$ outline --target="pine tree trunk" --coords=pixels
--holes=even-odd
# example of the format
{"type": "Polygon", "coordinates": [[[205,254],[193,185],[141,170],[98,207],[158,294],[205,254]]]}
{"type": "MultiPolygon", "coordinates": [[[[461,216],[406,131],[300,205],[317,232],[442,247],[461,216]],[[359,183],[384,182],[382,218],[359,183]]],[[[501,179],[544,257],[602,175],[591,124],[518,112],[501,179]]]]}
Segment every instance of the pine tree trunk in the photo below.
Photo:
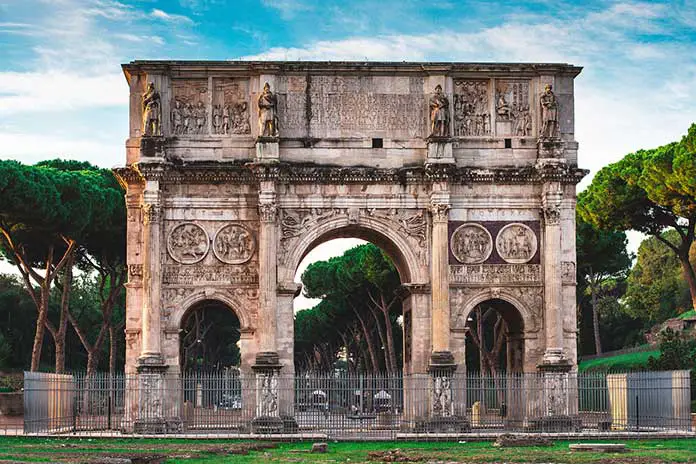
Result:
{"type": "Polygon", "coordinates": [[[397,363],[394,344],[391,320],[389,316],[389,307],[384,300],[384,296],[380,294],[381,311],[382,311],[385,323],[387,343],[386,347],[387,349],[387,353],[385,353],[385,357],[389,357],[391,369],[390,373],[396,373],[397,367],[397,363]]]}
{"type": "Polygon", "coordinates": [[[31,365],[30,370],[34,372],[38,371],[40,362],[43,344],[43,340],[45,335],[48,309],[49,289],[45,288],[51,284],[49,283],[42,286],[40,293],[40,302],[36,323],[35,337],[32,350],[31,365]]]}
{"type": "Polygon", "coordinates": [[[594,284],[590,283],[591,299],[592,310],[593,328],[594,337],[595,345],[595,350],[596,354],[602,354],[602,348],[600,335],[599,320],[599,311],[597,299],[597,290],[594,284]]]}
{"type": "Polygon", "coordinates": [[[54,337],[55,355],[55,373],[62,374],[65,370],[65,342],[68,324],[68,315],[73,276],[73,260],[72,255],[65,264],[63,276],[61,302],[59,324],[58,329],[54,337]]]}
{"type": "Polygon", "coordinates": [[[683,251],[679,254],[679,258],[682,268],[684,276],[689,288],[692,304],[692,308],[696,311],[696,273],[694,269],[689,260],[689,249],[687,248],[685,252],[683,251]]]}

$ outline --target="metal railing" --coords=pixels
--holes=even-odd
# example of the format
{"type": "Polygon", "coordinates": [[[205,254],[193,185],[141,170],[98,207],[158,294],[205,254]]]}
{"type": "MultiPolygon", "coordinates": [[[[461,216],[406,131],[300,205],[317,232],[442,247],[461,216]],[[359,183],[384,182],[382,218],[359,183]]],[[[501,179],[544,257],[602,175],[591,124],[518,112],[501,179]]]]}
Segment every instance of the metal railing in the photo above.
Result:
{"type": "Polygon", "coordinates": [[[309,373],[268,378],[231,371],[218,374],[146,375],[65,375],[26,373],[24,395],[24,434],[138,434],[251,435],[277,433],[301,437],[308,436],[341,439],[383,439],[436,437],[445,434],[523,432],[603,432],[622,431],[649,432],[690,430],[690,371],[648,372],[625,374],[525,374],[486,376],[470,373],[441,377],[429,375],[358,375],[309,373]]]}

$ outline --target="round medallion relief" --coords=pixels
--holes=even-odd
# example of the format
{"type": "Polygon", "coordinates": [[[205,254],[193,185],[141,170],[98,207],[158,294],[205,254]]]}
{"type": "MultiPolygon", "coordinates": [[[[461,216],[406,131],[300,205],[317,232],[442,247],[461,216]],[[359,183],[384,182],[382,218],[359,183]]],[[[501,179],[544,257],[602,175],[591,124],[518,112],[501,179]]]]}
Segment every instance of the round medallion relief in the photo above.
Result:
{"type": "Polygon", "coordinates": [[[496,249],[500,257],[507,262],[513,264],[521,264],[526,263],[532,259],[537,251],[538,244],[536,235],[527,225],[516,223],[505,225],[498,233],[496,239],[496,249]]]}
{"type": "Polygon", "coordinates": [[[202,260],[208,252],[210,243],[209,238],[205,230],[200,226],[194,223],[183,223],[174,227],[169,235],[167,243],[167,248],[170,255],[175,261],[184,264],[193,264],[202,260]]]}
{"type": "Polygon", "coordinates": [[[231,264],[241,264],[250,260],[256,248],[256,244],[252,233],[246,228],[239,224],[228,224],[220,229],[215,236],[213,243],[213,251],[216,257],[224,263],[231,264]]]}
{"type": "Polygon", "coordinates": [[[453,254],[458,261],[464,264],[476,264],[481,263],[487,260],[492,252],[493,244],[492,238],[487,229],[478,224],[464,224],[456,229],[452,235],[450,247],[453,254]]]}

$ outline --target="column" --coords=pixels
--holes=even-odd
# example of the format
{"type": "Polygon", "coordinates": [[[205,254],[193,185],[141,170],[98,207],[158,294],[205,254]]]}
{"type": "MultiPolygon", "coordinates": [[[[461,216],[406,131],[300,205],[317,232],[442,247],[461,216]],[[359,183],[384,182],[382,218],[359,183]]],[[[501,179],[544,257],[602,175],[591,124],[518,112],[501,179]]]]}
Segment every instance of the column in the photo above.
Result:
{"type": "Polygon", "coordinates": [[[562,193],[560,182],[546,182],[543,187],[542,208],[544,220],[543,231],[544,237],[543,258],[544,280],[544,314],[546,347],[541,365],[567,365],[568,361],[564,351],[563,329],[561,261],[562,257],[561,238],[561,226],[560,222],[562,193]]]}
{"type": "Polygon", "coordinates": [[[448,228],[449,196],[447,192],[439,192],[439,195],[434,193],[431,199],[432,224],[431,249],[431,297],[432,319],[432,349],[431,364],[453,364],[453,359],[450,349],[449,339],[450,335],[449,305],[448,244],[448,228]]]}

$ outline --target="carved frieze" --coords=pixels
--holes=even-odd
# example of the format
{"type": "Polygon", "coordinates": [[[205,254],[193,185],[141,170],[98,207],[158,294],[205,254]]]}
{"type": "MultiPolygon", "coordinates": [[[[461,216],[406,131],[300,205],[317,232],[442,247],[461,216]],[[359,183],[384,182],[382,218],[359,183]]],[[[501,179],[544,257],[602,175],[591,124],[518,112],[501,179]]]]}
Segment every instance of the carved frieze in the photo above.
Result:
{"type": "Polygon", "coordinates": [[[213,251],[216,257],[224,263],[231,264],[242,264],[248,261],[252,256],[256,248],[256,242],[252,233],[247,228],[240,224],[227,224],[219,230],[215,236],[213,243],[213,251]]]}
{"type": "Polygon", "coordinates": [[[498,233],[496,239],[496,249],[499,256],[508,263],[515,264],[522,264],[528,262],[533,258],[537,251],[538,244],[536,235],[533,230],[524,224],[516,223],[505,225],[498,233]]]}
{"type": "Polygon", "coordinates": [[[465,264],[474,264],[481,263],[487,260],[493,249],[493,241],[491,236],[486,228],[478,224],[468,223],[457,228],[452,235],[450,245],[452,253],[459,262],[465,264]]]}
{"type": "Polygon", "coordinates": [[[223,135],[236,135],[251,134],[251,129],[249,119],[249,107],[247,99],[248,91],[248,83],[246,80],[234,79],[215,79],[213,86],[213,101],[211,125],[214,134],[223,135]]]}
{"type": "Polygon", "coordinates": [[[373,131],[409,131],[408,135],[423,138],[427,119],[426,113],[427,107],[423,103],[423,93],[407,91],[412,87],[422,89],[422,78],[408,78],[396,79],[392,82],[395,88],[382,90],[377,86],[370,88],[374,81],[357,76],[337,76],[313,76],[310,88],[311,108],[312,112],[310,122],[312,134],[338,135],[346,133],[361,133],[373,131]],[[403,86],[403,91],[398,91],[398,86],[403,86]]]}
{"type": "Polygon", "coordinates": [[[426,245],[427,239],[427,220],[423,210],[418,210],[414,212],[402,209],[392,208],[384,210],[370,209],[366,210],[367,215],[373,217],[380,217],[397,223],[402,231],[407,235],[412,238],[422,247],[426,245]]]}
{"type": "Polygon", "coordinates": [[[513,296],[525,305],[528,312],[528,317],[531,327],[525,327],[526,330],[533,332],[540,330],[543,311],[543,287],[539,286],[528,286],[524,287],[516,287],[506,288],[505,291],[513,296]]]}
{"type": "Polygon", "coordinates": [[[171,306],[175,306],[179,304],[194,293],[200,289],[192,287],[188,288],[181,288],[166,288],[162,290],[162,302],[164,307],[171,306]]]}
{"type": "Polygon", "coordinates": [[[489,86],[488,81],[482,80],[454,80],[454,136],[486,136],[491,134],[491,121],[489,105],[489,86]]]}
{"type": "Polygon", "coordinates": [[[198,264],[186,266],[176,265],[167,265],[163,266],[163,284],[172,285],[185,285],[209,283],[248,284],[258,284],[258,273],[255,268],[248,265],[240,265],[236,266],[224,265],[205,266],[198,264]]]}
{"type": "Polygon", "coordinates": [[[206,103],[208,95],[208,89],[207,80],[200,79],[198,80],[172,80],[172,89],[173,99],[171,103],[170,116],[171,129],[172,135],[200,135],[208,133],[208,112],[206,103]]]}
{"type": "Polygon", "coordinates": [[[185,223],[177,225],[173,228],[168,237],[167,244],[167,249],[171,257],[176,261],[183,264],[193,264],[202,260],[206,255],[209,249],[210,241],[207,233],[202,227],[194,223],[185,223]]]}
{"type": "Polygon", "coordinates": [[[495,107],[496,117],[496,134],[502,136],[532,136],[532,118],[530,113],[529,90],[529,81],[509,80],[496,80],[496,103],[495,107]]]}
{"type": "Polygon", "coordinates": [[[476,264],[474,265],[450,265],[449,270],[450,282],[453,284],[526,284],[535,283],[537,284],[541,282],[541,266],[538,264],[476,264]]]}

